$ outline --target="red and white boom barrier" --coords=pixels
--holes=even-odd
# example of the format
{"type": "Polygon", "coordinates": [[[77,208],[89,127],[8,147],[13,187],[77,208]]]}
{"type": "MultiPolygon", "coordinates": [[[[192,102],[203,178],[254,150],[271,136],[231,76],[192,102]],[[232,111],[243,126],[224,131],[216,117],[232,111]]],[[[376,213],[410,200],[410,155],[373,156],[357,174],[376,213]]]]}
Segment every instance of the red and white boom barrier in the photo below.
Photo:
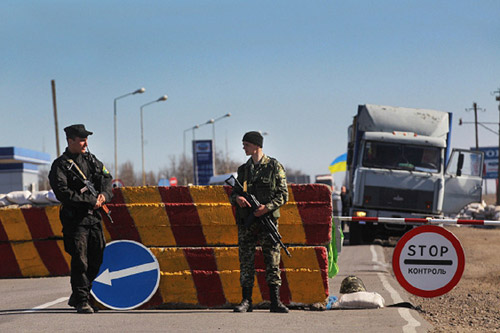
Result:
{"type": "Polygon", "coordinates": [[[404,223],[411,224],[437,224],[460,225],[483,225],[500,226],[500,221],[488,220],[480,220],[458,219],[446,219],[424,218],[404,218],[382,217],[355,217],[337,216],[333,217],[341,221],[352,222],[368,222],[387,223],[400,224],[404,223]]]}

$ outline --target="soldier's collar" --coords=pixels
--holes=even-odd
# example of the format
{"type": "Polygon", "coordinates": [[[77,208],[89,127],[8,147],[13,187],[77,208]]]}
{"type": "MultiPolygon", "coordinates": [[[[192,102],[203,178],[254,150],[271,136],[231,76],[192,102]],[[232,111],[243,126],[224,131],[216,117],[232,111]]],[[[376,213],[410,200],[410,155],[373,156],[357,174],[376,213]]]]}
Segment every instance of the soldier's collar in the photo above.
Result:
{"type": "Polygon", "coordinates": [[[79,153],[74,153],[70,152],[70,151],[67,147],[64,154],[68,156],[73,159],[77,158],[79,155],[83,155],[79,153]]]}
{"type": "Polygon", "coordinates": [[[264,154],[260,161],[256,164],[253,163],[253,160],[251,156],[247,162],[248,165],[253,165],[258,166],[256,165],[261,165],[269,163],[270,159],[267,155],[264,154]]]}

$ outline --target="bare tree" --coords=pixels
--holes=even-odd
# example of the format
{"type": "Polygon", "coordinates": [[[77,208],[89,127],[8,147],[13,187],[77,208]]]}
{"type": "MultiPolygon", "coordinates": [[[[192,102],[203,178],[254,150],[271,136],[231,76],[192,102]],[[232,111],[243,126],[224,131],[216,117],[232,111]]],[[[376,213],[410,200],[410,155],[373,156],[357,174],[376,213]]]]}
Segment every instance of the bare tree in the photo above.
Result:
{"type": "Polygon", "coordinates": [[[132,162],[128,161],[119,166],[119,173],[121,181],[123,182],[125,186],[136,186],[141,183],[140,182],[139,183],[138,178],[135,174],[134,169],[132,162]]]}
{"type": "Polygon", "coordinates": [[[192,159],[188,158],[183,154],[180,157],[178,162],[176,156],[169,156],[170,161],[170,165],[169,170],[170,177],[177,177],[179,185],[183,185],[194,184],[193,165],[192,159]]]}
{"type": "Polygon", "coordinates": [[[145,176],[146,184],[146,185],[151,186],[157,186],[158,182],[156,175],[152,171],[146,172],[145,176]]]}
{"type": "Polygon", "coordinates": [[[221,151],[219,151],[215,154],[215,158],[217,174],[225,174],[235,172],[237,171],[237,169],[241,163],[231,159],[225,154],[221,151]]]}
{"type": "Polygon", "coordinates": [[[50,184],[49,183],[48,175],[49,173],[50,167],[45,166],[41,166],[38,173],[38,188],[40,191],[45,190],[50,190],[51,188],[50,184]]]}

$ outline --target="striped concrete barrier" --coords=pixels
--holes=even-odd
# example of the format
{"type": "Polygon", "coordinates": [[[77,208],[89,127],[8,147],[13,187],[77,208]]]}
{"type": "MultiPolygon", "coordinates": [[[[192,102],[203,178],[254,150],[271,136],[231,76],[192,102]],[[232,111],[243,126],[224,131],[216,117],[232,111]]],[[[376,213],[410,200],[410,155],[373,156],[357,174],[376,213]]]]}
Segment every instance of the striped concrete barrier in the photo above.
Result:
{"type": "MultiPolygon", "coordinates": [[[[147,246],[202,246],[233,245],[237,244],[237,229],[233,210],[228,198],[230,187],[216,186],[206,187],[196,186],[194,187],[129,187],[114,190],[114,199],[109,205],[114,222],[113,224],[104,216],[105,233],[107,240],[128,239],[140,242],[147,246]]],[[[280,228],[284,244],[325,245],[330,242],[331,232],[331,205],[330,192],[326,186],[316,185],[289,185],[290,201],[281,209],[280,228]]],[[[50,206],[40,208],[0,209],[0,241],[21,241],[62,237],[62,228],[59,219],[59,206],[50,206]]]]}
{"type": "Polygon", "coordinates": [[[35,240],[33,241],[9,242],[0,242],[0,278],[6,278],[29,277],[43,277],[68,275],[70,271],[70,257],[64,250],[63,240],[35,240]]]}
{"type": "MultiPolygon", "coordinates": [[[[210,307],[239,302],[240,297],[237,234],[233,207],[229,204],[230,187],[224,186],[197,187],[134,187],[114,189],[114,200],[109,204],[115,224],[103,216],[105,237],[108,241],[122,239],[135,240],[151,248],[159,260],[162,276],[159,290],[148,305],[180,304],[210,307]]],[[[323,302],[328,294],[326,249],[322,246],[330,243],[331,231],[331,194],[328,188],[322,185],[290,185],[290,201],[281,209],[280,230],[284,244],[291,245],[292,259],[283,255],[281,266],[284,278],[282,297],[285,304],[323,302]]],[[[70,258],[64,251],[62,240],[62,229],[59,219],[59,206],[0,209],[0,277],[43,277],[69,274],[70,258]]],[[[264,276],[262,257],[259,251],[256,257],[257,276],[254,299],[256,303],[269,298],[264,276]]]]}
{"type": "MultiPolygon", "coordinates": [[[[241,302],[241,291],[239,283],[239,263],[237,247],[212,247],[208,248],[150,248],[157,258],[160,265],[161,275],[159,290],[163,306],[172,306],[185,305],[209,307],[218,307],[241,302]]],[[[283,256],[280,265],[282,278],[281,295],[282,301],[287,304],[309,304],[323,301],[328,297],[327,262],[327,253],[325,247],[290,247],[291,257],[283,256]]],[[[269,300],[269,292],[265,278],[265,267],[262,253],[259,249],[256,253],[256,278],[253,290],[253,299],[255,304],[269,300]]],[[[160,301],[156,297],[155,302],[160,301]]]]}
{"type": "MultiPolygon", "coordinates": [[[[192,187],[126,187],[117,190],[110,208],[113,219],[121,222],[112,224],[105,218],[105,225],[110,239],[126,239],[138,241],[147,246],[212,246],[237,244],[237,230],[233,208],[229,202],[230,187],[216,186],[205,187],[196,186],[192,187]]],[[[280,230],[285,244],[324,245],[329,244],[331,237],[331,213],[332,209],[329,189],[325,186],[317,185],[289,185],[290,201],[281,209],[280,230]]]]}
{"type": "Polygon", "coordinates": [[[59,217],[59,205],[55,206],[37,207],[14,209],[6,208],[0,209],[0,242],[9,241],[26,241],[58,238],[62,238],[62,226],[59,217]]]}

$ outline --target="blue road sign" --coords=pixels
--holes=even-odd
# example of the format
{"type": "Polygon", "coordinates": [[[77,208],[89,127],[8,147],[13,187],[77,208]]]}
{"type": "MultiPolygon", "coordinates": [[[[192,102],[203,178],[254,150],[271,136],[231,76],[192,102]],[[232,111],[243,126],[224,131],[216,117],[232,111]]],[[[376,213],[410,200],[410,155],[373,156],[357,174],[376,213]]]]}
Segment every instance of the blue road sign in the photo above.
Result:
{"type": "Polygon", "coordinates": [[[214,174],[214,163],[213,140],[197,140],[193,142],[193,154],[194,158],[193,161],[194,173],[195,185],[209,185],[209,180],[214,174]]]}
{"type": "Polygon", "coordinates": [[[158,261],[151,251],[142,244],[134,241],[126,240],[119,240],[108,243],[105,248],[103,261],[98,276],[94,281],[91,293],[98,301],[109,308],[116,310],[127,310],[136,308],[148,301],[154,294],[159,286],[160,276],[160,271],[158,261]]]}
{"type": "MultiPolygon", "coordinates": [[[[496,179],[498,176],[498,161],[499,147],[479,147],[479,150],[484,152],[484,167],[483,178],[490,179],[496,179]]],[[[476,148],[471,148],[472,151],[476,148]]]]}

